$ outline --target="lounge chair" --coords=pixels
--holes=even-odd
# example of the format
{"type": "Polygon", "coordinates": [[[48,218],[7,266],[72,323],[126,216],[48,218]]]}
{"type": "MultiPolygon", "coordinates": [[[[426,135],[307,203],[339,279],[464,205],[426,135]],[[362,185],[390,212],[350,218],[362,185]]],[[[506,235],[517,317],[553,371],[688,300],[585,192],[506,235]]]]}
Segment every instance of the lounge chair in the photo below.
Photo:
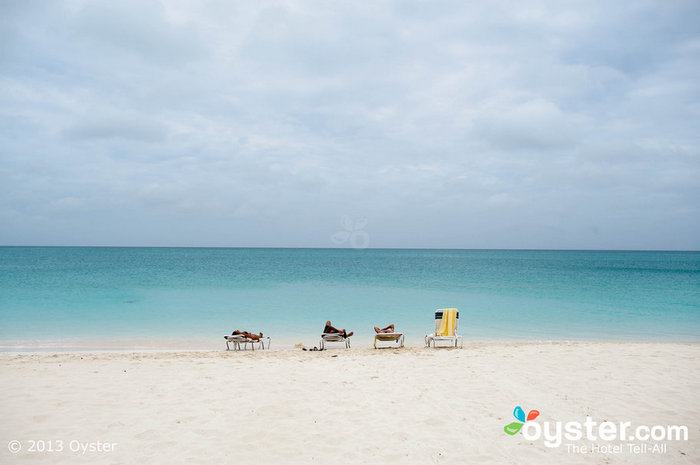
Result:
{"type": "Polygon", "coordinates": [[[425,337],[425,342],[427,347],[437,347],[437,342],[449,342],[451,347],[463,347],[463,342],[462,337],[457,334],[459,322],[459,313],[457,309],[451,308],[447,309],[438,309],[435,313],[435,332],[425,337]]]}
{"type": "Polygon", "coordinates": [[[345,337],[339,333],[321,333],[320,346],[321,350],[325,350],[325,344],[328,342],[341,342],[345,343],[345,348],[350,348],[350,342],[349,338],[345,337]]]}
{"type": "Polygon", "coordinates": [[[393,332],[391,333],[377,333],[374,335],[373,346],[377,350],[377,342],[396,342],[398,345],[398,347],[404,347],[404,333],[393,332]]]}
{"type": "Polygon", "coordinates": [[[267,350],[270,346],[270,337],[263,337],[257,340],[250,339],[245,336],[240,334],[235,335],[228,335],[224,336],[226,342],[227,350],[231,350],[231,345],[233,345],[234,350],[241,350],[241,344],[243,344],[243,350],[247,350],[247,345],[250,344],[252,350],[255,350],[255,345],[257,344],[259,349],[265,349],[265,340],[267,340],[267,350]]]}

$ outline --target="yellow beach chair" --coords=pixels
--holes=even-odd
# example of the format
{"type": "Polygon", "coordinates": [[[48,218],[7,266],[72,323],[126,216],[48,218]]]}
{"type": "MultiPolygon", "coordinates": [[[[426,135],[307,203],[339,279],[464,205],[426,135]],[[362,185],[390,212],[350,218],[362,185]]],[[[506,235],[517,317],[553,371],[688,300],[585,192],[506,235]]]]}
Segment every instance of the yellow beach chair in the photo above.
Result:
{"type": "Polygon", "coordinates": [[[453,308],[439,309],[435,311],[435,332],[425,337],[426,347],[437,347],[437,342],[449,342],[451,347],[463,347],[463,339],[457,333],[459,322],[459,313],[457,309],[453,308]]]}
{"type": "Polygon", "coordinates": [[[377,333],[374,335],[373,346],[377,350],[377,342],[396,342],[398,345],[398,347],[404,347],[404,333],[393,332],[395,333],[377,333]]]}

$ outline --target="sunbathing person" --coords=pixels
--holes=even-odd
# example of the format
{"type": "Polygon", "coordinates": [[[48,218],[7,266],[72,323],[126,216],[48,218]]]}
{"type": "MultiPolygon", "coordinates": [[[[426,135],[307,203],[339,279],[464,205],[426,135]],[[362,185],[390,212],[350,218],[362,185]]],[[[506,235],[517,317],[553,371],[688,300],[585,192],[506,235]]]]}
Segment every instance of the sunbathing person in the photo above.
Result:
{"type": "Polygon", "coordinates": [[[390,324],[390,325],[386,327],[381,329],[375,326],[374,329],[376,333],[394,333],[394,324],[390,324]]]}
{"type": "Polygon", "coordinates": [[[338,329],[333,327],[331,324],[330,320],[326,322],[326,324],[323,333],[330,334],[339,334],[346,338],[351,336],[355,333],[351,331],[348,333],[345,329],[339,330],[338,329]]]}
{"type": "Polygon", "coordinates": [[[242,335],[249,339],[256,341],[257,341],[263,337],[263,333],[261,331],[258,335],[250,333],[246,331],[233,330],[232,335],[242,335]]]}

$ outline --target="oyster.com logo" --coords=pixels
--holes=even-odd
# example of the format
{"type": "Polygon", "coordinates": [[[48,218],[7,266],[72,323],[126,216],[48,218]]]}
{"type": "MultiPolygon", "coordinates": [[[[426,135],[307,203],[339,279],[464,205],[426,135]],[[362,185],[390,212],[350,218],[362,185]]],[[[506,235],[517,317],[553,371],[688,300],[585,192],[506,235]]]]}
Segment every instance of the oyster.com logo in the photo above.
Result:
{"type": "Polygon", "coordinates": [[[532,421],[541,414],[538,410],[530,410],[527,416],[521,406],[516,406],[513,412],[516,421],[504,426],[505,433],[512,436],[520,432],[525,441],[536,441],[542,439],[545,447],[554,448],[564,445],[569,453],[578,453],[582,454],[593,453],[615,454],[616,453],[649,454],[667,453],[669,441],[688,441],[689,428],[685,425],[636,425],[629,421],[607,421],[597,422],[591,416],[586,416],[584,421],[548,421],[538,422],[532,421]]]}
{"type": "Polygon", "coordinates": [[[514,410],[513,415],[517,421],[509,424],[504,427],[505,432],[510,435],[514,435],[519,432],[525,423],[535,419],[539,416],[540,412],[536,410],[530,410],[526,418],[524,410],[520,406],[516,406],[514,410]]]}

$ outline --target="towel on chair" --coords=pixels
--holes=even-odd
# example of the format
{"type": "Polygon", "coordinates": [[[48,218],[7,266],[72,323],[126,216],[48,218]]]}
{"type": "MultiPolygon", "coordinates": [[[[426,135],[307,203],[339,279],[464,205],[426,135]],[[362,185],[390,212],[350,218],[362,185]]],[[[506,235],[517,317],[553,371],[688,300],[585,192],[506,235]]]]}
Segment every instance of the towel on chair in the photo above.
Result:
{"type": "Polygon", "coordinates": [[[455,326],[456,326],[457,308],[450,308],[448,309],[444,309],[439,331],[439,336],[454,336],[455,326]]]}

